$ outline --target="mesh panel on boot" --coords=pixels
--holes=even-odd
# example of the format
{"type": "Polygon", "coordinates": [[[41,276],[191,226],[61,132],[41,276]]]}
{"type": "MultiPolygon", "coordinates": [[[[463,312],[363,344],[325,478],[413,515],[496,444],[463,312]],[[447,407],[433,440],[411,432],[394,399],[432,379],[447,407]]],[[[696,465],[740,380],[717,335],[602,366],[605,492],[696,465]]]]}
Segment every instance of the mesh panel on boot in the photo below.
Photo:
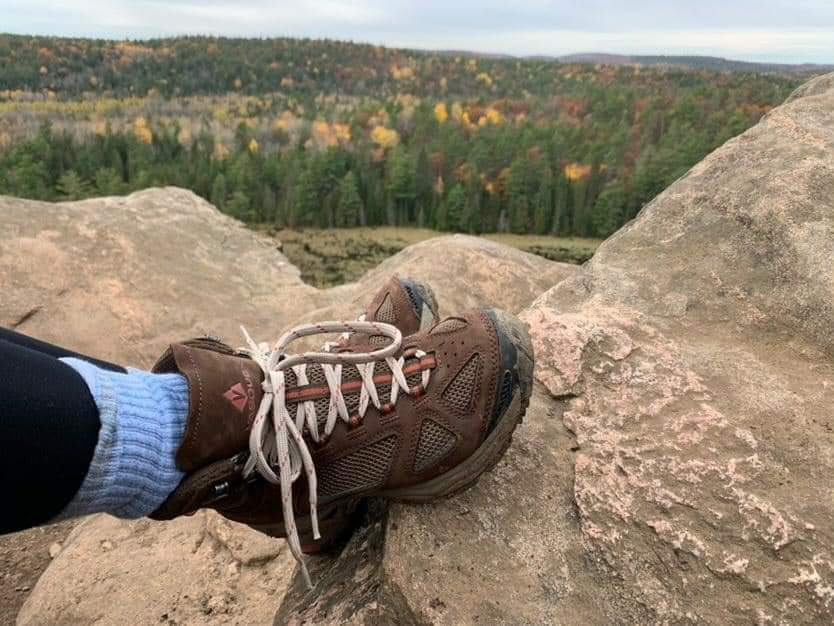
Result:
{"type": "Polygon", "coordinates": [[[386,294],[385,298],[376,313],[375,320],[381,322],[391,324],[395,324],[396,320],[393,303],[390,294],[386,294]]]}
{"type": "Polygon", "coordinates": [[[467,326],[467,322],[465,320],[457,318],[448,318],[435,326],[431,331],[431,335],[455,332],[467,326]]]}
{"type": "Polygon", "coordinates": [[[472,397],[478,371],[480,355],[475,355],[470,358],[443,392],[442,397],[446,402],[454,408],[462,412],[468,411],[472,403],[472,397]]]}
{"type": "Polygon", "coordinates": [[[363,489],[367,489],[381,485],[385,480],[388,474],[397,439],[397,435],[391,435],[323,467],[318,473],[318,490],[320,495],[324,497],[332,497],[363,489]]]}
{"type": "Polygon", "coordinates": [[[370,341],[371,345],[381,347],[386,345],[391,342],[390,338],[383,335],[374,335],[370,337],[370,341]]]}
{"type": "Polygon", "coordinates": [[[414,471],[418,473],[432,466],[446,456],[455,446],[457,439],[454,433],[442,425],[431,419],[426,418],[422,423],[417,451],[415,456],[414,471]]]}

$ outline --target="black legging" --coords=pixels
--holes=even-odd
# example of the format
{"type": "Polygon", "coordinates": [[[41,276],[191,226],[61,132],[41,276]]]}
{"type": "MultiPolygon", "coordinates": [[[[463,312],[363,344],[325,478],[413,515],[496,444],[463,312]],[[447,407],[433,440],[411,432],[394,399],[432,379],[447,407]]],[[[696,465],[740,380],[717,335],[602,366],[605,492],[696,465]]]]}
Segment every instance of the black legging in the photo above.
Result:
{"type": "Polygon", "coordinates": [[[114,371],[125,371],[119,366],[92,358],[0,328],[0,535],[45,523],[58,514],[71,500],[79,488],[87,472],[97,441],[100,424],[97,408],[84,381],[74,369],[57,359],[64,357],[77,357],[114,371]]]}

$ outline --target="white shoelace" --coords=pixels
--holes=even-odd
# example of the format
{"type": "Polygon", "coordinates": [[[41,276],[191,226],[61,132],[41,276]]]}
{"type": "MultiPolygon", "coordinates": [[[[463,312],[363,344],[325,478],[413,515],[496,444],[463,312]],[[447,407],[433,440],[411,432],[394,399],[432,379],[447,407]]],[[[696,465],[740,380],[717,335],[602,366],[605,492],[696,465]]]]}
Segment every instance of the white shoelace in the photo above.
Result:
{"type": "MultiPolygon", "coordinates": [[[[394,325],[360,320],[355,322],[333,321],[299,326],[288,331],[271,348],[266,342],[256,343],[241,326],[248,348],[243,349],[261,368],[265,377],[262,386],[264,394],[254,420],[249,439],[250,454],[243,471],[245,478],[257,471],[267,481],[280,486],[283,514],[287,539],[291,552],[299,563],[306,583],[312,589],[312,582],[303,557],[293,509],[292,484],[299,478],[303,467],[307,477],[312,530],[315,540],[320,538],[317,513],[317,477],[312,457],[303,437],[305,427],[315,442],[321,441],[314,401],[299,401],[295,417],[291,415],[286,405],[286,371],[292,368],[299,386],[307,384],[306,365],[315,363],[321,366],[330,394],[330,402],[324,429],[324,438],[331,434],[339,418],[350,424],[350,417],[341,389],[342,368],[346,363],[355,365],[362,379],[358,415],[362,418],[371,402],[378,410],[382,405],[374,381],[375,362],[384,361],[392,373],[390,403],[395,405],[400,390],[411,393],[403,371],[404,357],[394,358],[402,343],[402,334],[394,325]],[[302,337],[332,333],[362,333],[390,338],[392,342],[371,352],[331,352],[332,344],[326,344],[323,352],[308,352],[296,355],[286,354],[288,344],[302,337]],[[273,469],[277,464],[278,474],[273,469]]],[[[428,385],[430,370],[422,370],[422,387],[428,385]]],[[[416,350],[415,357],[422,358],[426,353],[416,350]]]]}

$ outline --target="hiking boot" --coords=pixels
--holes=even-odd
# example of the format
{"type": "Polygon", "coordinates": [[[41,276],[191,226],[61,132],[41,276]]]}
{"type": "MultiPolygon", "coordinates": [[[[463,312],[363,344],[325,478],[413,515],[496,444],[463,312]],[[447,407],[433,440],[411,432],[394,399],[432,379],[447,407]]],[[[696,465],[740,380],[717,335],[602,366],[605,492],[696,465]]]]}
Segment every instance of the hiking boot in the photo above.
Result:
{"type": "Polygon", "coordinates": [[[404,340],[396,327],[376,321],[326,322],[293,328],[272,347],[249,340],[248,359],[220,344],[175,344],[160,370],[182,372],[190,379],[191,406],[184,441],[176,457],[180,466],[191,473],[154,516],[164,519],[209,505],[234,521],[244,522],[275,536],[286,536],[292,553],[303,564],[299,532],[319,536],[318,519],[360,497],[377,496],[407,502],[425,502],[452,495],[470,486],[502,456],[527,408],[532,386],[533,355],[530,340],[520,320],[490,308],[447,319],[404,340]],[[295,340],[310,335],[347,331],[352,337],[329,352],[292,355],[286,349],[295,340]]]}
{"type": "MultiPolygon", "coordinates": [[[[201,481],[209,480],[212,470],[221,469],[224,465],[212,466],[214,462],[226,460],[248,447],[249,432],[260,396],[258,386],[264,378],[260,368],[244,355],[213,338],[198,338],[170,347],[153,368],[155,372],[179,371],[189,380],[190,398],[190,413],[184,440],[175,459],[182,470],[195,473],[188,476],[176,495],[168,500],[151,517],[164,520],[197,510],[196,502],[189,504],[181,497],[204,486],[201,481]],[[208,402],[203,390],[219,386],[226,388],[220,401],[208,402]],[[229,415],[230,406],[239,414],[229,415]]],[[[394,275],[376,293],[359,317],[359,321],[377,321],[393,325],[406,337],[433,325],[438,320],[438,304],[430,285],[411,278],[394,275]]],[[[330,542],[338,540],[350,526],[350,518],[358,502],[358,498],[329,511],[321,526],[326,530],[321,539],[314,539],[308,522],[305,536],[305,552],[318,552],[330,542]]],[[[329,350],[360,342],[377,344],[386,338],[345,332],[338,342],[325,345],[329,350]]]]}

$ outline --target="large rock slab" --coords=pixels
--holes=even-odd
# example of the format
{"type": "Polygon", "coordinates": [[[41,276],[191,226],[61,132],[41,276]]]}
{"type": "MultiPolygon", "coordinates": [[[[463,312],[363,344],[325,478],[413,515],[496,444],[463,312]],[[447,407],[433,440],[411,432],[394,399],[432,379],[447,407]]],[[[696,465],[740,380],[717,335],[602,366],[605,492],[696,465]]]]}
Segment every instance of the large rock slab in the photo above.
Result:
{"type": "MultiPolygon", "coordinates": [[[[520,315],[529,324],[536,348],[538,385],[531,408],[504,461],[467,494],[426,508],[392,507],[386,519],[386,548],[360,571],[374,571],[377,594],[360,606],[351,603],[349,589],[301,594],[294,583],[278,615],[349,624],[352,614],[371,624],[375,615],[406,614],[405,623],[467,624],[484,623],[616,623],[817,624],[834,622],[834,502],[831,486],[834,475],[834,309],[834,75],[813,80],[749,131],[724,145],[648,205],[637,219],[609,239],[582,269],[544,293],[520,315]]],[[[322,570],[333,579],[351,571],[350,545],[322,570]]]]}
{"type": "Polygon", "coordinates": [[[761,123],[716,151],[644,209],[638,219],[608,240],[580,273],[542,295],[522,316],[532,327],[539,359],[539,378],[564,407],[563,421],[578,437],[574,490],[586,552],[625,584],[632,599],[652,610],[656,620],[719,623],[828,623],[834,620],[834,500],[828,487],[834,474],[834,425],[830,408],[834,399],[834,266],[834,87],[828,77],[812,85],[766,116],[761,123]]]}
{"type": "Polygon", "coordinates": [[[151,365],[165,343],[179,338],[207,334],[239,338],[239,323],[275,337],[299,312],[325,304],[326,296],[301,281],[299,271],[275,249],[275,241],[251,231],[190,192],[174,188],[145,190],[128,196],[54,204],[0,197],[0,275],[5,292],[0,304],[0,325],[103,358],[139,365],[151,365]]]}

